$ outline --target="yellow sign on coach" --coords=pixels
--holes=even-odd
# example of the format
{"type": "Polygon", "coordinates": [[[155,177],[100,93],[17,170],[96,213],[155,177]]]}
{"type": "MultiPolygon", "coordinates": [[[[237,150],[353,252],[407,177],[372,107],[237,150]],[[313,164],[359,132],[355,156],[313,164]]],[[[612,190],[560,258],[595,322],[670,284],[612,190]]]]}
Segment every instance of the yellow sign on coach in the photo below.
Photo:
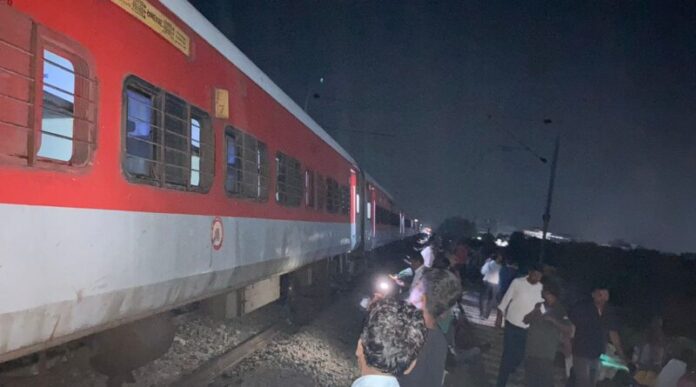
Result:
{"type": "Polygon", "coordinates": [[[114,3],[141,21],[168,41],[187,56],[190,55],[190,38],[184,31],[177,27],[175,23],[150,4],[147,0],[110,0],[114,3]]]}
{"type": "Polygon", "coordinates": [[[215,88],[214,97],[214,105],[215,117],[225,119],[229,118],[229,95],[228,90],[224,89],[215,88]]]}

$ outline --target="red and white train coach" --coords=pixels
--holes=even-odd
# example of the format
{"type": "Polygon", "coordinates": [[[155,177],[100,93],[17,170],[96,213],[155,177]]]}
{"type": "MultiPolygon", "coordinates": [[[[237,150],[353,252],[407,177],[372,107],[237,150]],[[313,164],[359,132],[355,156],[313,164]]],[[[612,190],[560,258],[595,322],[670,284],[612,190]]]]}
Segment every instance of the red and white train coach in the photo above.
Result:
{"type": "Polygon", "coordinates": [[[0,362],[172,308],[296,270],[309,263],[364,248],[371,249],[415,232],[416,225],[394,207],[392,200],[374,179],[366,178],[352,158],[261,71],[185,0],[82,0],[78,1],[0,0],[0,362]]]}

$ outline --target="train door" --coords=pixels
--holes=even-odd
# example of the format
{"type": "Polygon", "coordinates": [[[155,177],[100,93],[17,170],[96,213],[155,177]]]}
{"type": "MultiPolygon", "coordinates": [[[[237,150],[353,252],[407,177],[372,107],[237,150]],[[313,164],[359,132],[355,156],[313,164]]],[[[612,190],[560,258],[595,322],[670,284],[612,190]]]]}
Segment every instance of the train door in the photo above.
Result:
{"type": "Polygon", "coordinates": [[[351,235],[351,249],[355,249],[358,245],[359,241],[357,220],[360,212],[359,208],[360,204],[360,198],[357,187],[357,174],[355,170],[351,169],[350,184],[350,193],[351,197],[350,202],[350,213],[351,235]]]}
{"type": "Polygon", "coordinates": [[[399,220],[400,220],[399,224],[400,230],[399,228],[400,235],[402,238],[405,234],[405,217],[403,213],[400,213],[399,216],[399,220]]]}
{"type": "Polygon", "coordinates": [[[367,234],[369,239],[368,248],[370,251],[375,245],[375,240],[377,235],[376,230],[376,196],[377,194],[374,186],[368,184],[369,190],[368,188],[367,207],[368,217],[367,234]]]}

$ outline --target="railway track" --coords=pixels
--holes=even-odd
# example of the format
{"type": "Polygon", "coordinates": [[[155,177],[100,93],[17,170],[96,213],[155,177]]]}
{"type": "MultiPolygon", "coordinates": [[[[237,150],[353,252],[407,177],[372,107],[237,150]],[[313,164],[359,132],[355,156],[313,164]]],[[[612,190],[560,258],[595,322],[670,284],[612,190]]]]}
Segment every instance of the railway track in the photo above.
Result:
{"type": "Polygon", "coordinates": [[[275,323],[267,327],[258,333],[250,337],[235,347],[221,355],[208,361],[194,371],[186,375],[171,385],[177,387],[206,386],[211,383],[225,371],[233,368],[243,360],[272,341],[277,336],[281,333],[291,331],[291,327],[283,320],[275,323]]]}
{"type": "Polygon", "coordinates": [[[222,354],[207,361],[172,384],[176,387],[207,386],[212,383],[227,371],[232,369],[248,357],[269,344],[280,334],[292,334],[298,332],[301,327],[311,323],[320,313],[335,302],[321,296],[321,291],[318,295],[311,290],[307,293],[297,294],[295,300],[296,306],[294,324],[288,323],[287,315],[280,317],[275,321],[222,354]]]}

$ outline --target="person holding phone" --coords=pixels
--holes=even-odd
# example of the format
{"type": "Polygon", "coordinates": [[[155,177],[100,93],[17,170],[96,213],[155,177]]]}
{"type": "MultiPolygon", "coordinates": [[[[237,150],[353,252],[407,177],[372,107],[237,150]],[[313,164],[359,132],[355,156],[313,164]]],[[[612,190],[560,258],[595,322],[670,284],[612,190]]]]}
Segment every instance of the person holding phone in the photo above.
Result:
{"type": "Polygon", "coordinates": [[[527,386],[554,387],[554,377],[553,373],[555,356],[563,337],[572,334],[572,324],[568,318],[566,310],[559,302],[560,288],[557,284],[549,281],[543,285],[542,295],[544,302],[537,303],[532,311],[524,317],[524,322],[529,324],[524,364],[527,386]]]}

